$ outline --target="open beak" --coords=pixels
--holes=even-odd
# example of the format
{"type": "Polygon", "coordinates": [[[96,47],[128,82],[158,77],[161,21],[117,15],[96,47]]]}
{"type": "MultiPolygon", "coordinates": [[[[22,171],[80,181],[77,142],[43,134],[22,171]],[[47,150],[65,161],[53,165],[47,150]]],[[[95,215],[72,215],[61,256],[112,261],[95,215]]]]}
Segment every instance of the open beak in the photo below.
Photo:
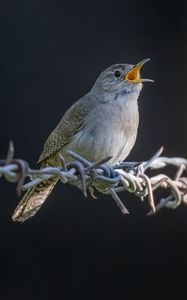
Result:
{"type": "Polygon", "coordinates": [[[132,70],[131,70],[124,76],[124,80],[127,80],[133,83],[151,82],[155,82],[154,81],[150,79],[146,79],[140,78],[140,71],[142,67],[146,62],[150,60],[149,58],[145,59],[144,59],[138,63],[138,64],[134,66],[132,70]]]}

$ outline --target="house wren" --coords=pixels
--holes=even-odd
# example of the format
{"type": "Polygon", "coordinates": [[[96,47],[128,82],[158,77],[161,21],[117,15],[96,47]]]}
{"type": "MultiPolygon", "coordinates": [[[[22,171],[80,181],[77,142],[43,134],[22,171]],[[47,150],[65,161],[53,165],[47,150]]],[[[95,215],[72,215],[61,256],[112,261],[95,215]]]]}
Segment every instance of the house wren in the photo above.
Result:
{"type": "MultiPolygon", "coordinates": [[[[135,65],[127,64],[116,64],[109,67],[101,73],[90,91],[71,106],[62,118],[60,122],[50,135],[45,143],[38,162],[41,167],[50,166],[60,166],[61,162],[59,156],[60,153],[66,162],[72,161],[72,158],[68,155],[67,150],[71,150],[79,154],[92,162],[99,161],[107,157],[111,157],[108,163],[111,165],[122,162],[127,156],[133,147],[135,143],[139,121],[138,103],[137,102],[142,86],[142,82],[153,82],[149,79],[144,79],[140,77],[140,70],[144,63],[150,59],[145,59],[135,65]]],[[[18,205],[13,215],[13,220],[22,222],[31,217],[34,216],[51,192],[58,180],[58,177],[53,177],[28,190],[18,205]]]]}

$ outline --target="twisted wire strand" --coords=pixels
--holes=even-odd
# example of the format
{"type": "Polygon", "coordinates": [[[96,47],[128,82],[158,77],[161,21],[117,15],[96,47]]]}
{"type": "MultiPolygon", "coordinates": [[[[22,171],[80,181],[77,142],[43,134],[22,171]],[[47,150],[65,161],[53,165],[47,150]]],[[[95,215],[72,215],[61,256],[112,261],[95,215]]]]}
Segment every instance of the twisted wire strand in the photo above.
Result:
{"type": "Polygon", "coordinates": [[[10,142],[6,158],[0,160],[0,177],[4,177],[8,182],[17,183],[17,193],[20,197],[21,191],[25,191],[47,179],[57,176],[62,183],[74,184],[81,189],[86,198],[88,189],[92,197],[96,198],[94,189],[102,193],[111,195],[122,212],[125,214],[129,213],[117,194],[124,191],[129,192],[137,196],[143,201],[147,195],[149,205],[151,209],[148,215],[154,214],[164,207],[175,209],[182,203],[187,204],[187,179],[184,175],[187,171],[187,159],[176,157],[171,158],[160,156],[163,150],[163,147],[156,152],[148,161],[142,162],[124,162],[120,164],[112,166],[107,165],[107,162],[111,157],[106,158],[98,162],[93,163],[87,160],[78,154],[69,150],[68,152],[75,161],[67,165],[61,156],[62,166],[58,167],[47,167],[39,169],[32,169],[25,160],[14,158],[14,144],[10,142]],[[177,170],[173,179],[162,173],[151,177],[144,173],[148,170],[159,170],[169,165],[174,166],[177,170]],[[155,201],[154,191],[163,188],[168,189],[169,193],[168,197],[155,201]],[[29,183],[25,182],[29,177],[29,183]]]}

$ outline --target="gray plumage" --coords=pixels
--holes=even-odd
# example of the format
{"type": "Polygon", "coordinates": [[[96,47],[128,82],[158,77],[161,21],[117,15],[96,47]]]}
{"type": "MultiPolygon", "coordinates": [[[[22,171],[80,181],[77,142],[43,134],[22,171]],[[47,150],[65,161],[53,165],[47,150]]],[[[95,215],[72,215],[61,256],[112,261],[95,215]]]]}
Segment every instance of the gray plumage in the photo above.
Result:
{"type": "Polygon", "coordinates": [[[127,73],[133,66],[129,65],[118,64],[110,67],[100,75],[90,92],[81,98],[71,106],[47,140],[39,159],[39,163],[60,152],[67,162],[72,159],[67,156],[67,148],[79,153],[91,161],[96,161],[111,155],[112,157],[109,163],[115,163],[124,160],[133,146],[136,138],[139,119],[137,100],[142,87],[142,83],[135,84],[129,82],[125,84],[123,77],[115,78],[114,73],[117,69],[123,74],[127,73]]]}
{"type": "MultiPolygon", "coordinates": [[[[137,74],[130,73],[137,67],[129,64],[117,64],[111,66],[101,73],[90,92],[74,103],[64,115],[60,122],[50,135],[47,140],[38,161],[41,166],[51,165],[56,166],[60,165],[59,154],[61,154],[68,163],[72,158],[67,154],[67,150],[71,150],[82,155],[82,156],[91,161],[98,161],[111,155],[110,164],[115,164],[124,160],[134,146],[136,139],[139,121],[138,105],[137,101],[142,87],[142,82],[147,80],[140,79],[139,70],[137,74]],[[130,74],[128,79],[127,74],[130,74]]],[[[39,187],[34,187],[26,193],[22,200],[16,209],[13,216],[13,220],[24,221],[35,214],[52,190],[57,180],[49,181],[39,187]]],[[[146,60],[141,62],[142,66],[146,60]]]]}

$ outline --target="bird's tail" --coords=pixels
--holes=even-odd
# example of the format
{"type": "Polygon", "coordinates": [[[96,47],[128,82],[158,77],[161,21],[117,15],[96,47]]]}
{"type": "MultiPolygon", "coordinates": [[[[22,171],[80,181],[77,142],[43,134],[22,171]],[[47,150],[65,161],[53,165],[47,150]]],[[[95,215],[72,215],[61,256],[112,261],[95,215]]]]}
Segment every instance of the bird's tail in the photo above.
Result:
{"type": "Polygon", "coordinates": [[[54,177],[51,178],[43,181],[38,185],[33,187],[27,191],[18,205],[15,210],[12,217],[13,221],[23,222],[29,218],[34,216],[40,208],[47,198],[56,184],[58,180],[58,178],[54,177]]]}

